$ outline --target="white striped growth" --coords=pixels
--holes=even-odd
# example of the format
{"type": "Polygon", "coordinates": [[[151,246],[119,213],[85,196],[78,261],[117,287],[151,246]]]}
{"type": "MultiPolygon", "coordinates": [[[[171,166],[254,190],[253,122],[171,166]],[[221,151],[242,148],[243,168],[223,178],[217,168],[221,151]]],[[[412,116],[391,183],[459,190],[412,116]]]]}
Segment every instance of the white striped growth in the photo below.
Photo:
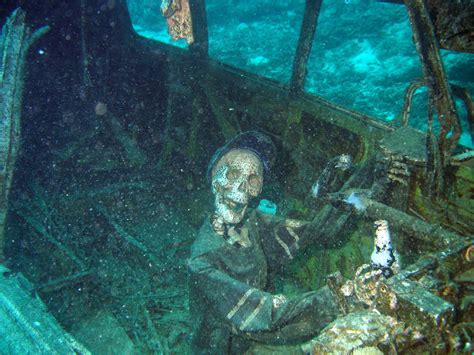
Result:
{"type": "Polygon", "coordinates": [[[378,220],[374,222],[376,228],[374,244],[374,249],[371,255],[371,261],[372,267],[382,270],[385,276],[390,276],[393,272],[391,269],[392,265],[395,261],[389,228],[387,220],[378,220]]]}

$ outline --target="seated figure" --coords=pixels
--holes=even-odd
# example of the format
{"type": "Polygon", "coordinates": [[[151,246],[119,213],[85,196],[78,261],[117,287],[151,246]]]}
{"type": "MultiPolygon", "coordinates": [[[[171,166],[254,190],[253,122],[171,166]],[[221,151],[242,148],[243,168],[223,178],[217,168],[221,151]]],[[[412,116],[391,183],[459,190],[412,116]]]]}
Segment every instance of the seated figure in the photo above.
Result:
{"type": "MultiPolygon", "coordinates": [[[[215,210],[213,215],[204,222],[192,247],[189,263],[190,275],[190,298],[191,318],[195,326],[193,349],[198,354],[210,353],[215,354],[242,353],[255,343],[276,344],[289,344],[300,343],[313,337],[325,326],[339,315],[339,310],[335,295],[326,287],[291,298],[271,293],[269,289],[269,275],[294,257],[305,244],[312,242],[315,235],[313,226],[311,233],[304,233],[309,223],[267,215],[256,210],[248,211],[249,200],[259,196],[275,155],[275,148],[270,138],[262,133],[250,131],[240,134],[215,152],[208,168],[208,177],[212,184],[212,191],[215,196],[215,210]]],[[[329,163],[312,192],[313,197],[321,194],[329,180],[328,175],[336,169],[346,170],[350,164],[350,157],[343,155],[329,163]]]]}

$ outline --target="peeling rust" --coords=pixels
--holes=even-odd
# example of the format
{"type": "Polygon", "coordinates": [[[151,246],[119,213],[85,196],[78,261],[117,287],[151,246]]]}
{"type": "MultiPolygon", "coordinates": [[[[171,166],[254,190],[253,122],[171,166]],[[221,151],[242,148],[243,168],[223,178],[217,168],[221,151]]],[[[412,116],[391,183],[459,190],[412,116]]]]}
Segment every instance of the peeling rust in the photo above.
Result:
{"type": "Polygon", "coordinates": [[[430,103],[436,110],[440,127],[440,132],[438,136],[437,147],[438,153],[433,156],[439,156],[439,164],[435,164],[435,170],[434,174],[436,182],[433,187],[435,190],[432,195],[439,198],[443,189],[445,170],[449,163],[451,154],[458,142],[461,134],[461,129],[451,92],[440,54],[438,44],[436,40],[435,30],[425,1],[421,0],[404,0],[407,7],[414,37],[414,41],[423,67],[423,73],[429,89],[430,103]]]}

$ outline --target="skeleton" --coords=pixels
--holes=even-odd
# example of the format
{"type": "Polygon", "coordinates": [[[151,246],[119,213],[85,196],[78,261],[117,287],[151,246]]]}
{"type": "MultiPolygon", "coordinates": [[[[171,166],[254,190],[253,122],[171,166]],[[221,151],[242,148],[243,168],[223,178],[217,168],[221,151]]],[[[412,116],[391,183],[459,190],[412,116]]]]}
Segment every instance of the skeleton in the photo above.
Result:
{"type": "Polygon", "coordinates": [[[313,335],[337,316],[338,308],[330,290],[326,287],[289,298],[279,294],[273,294],[268,278],[269,272],[277,271],[297,253],[300,248],[312,241],[310,233],[303,235],[306,225],[297,221],[248,210],[250,200],[260,195],[263,186],[264,174],[268,173],[275,154],[275,148],[270,138],[258,132],[250,131],[241,134],[216,151],[208,166],[207,173],[215,199],[214,215],[204,221],[198,236],[191,249],[191,256],[189,261],[191,293],[191,311],[195,316],[195,335],[193,339],[196,349],[202,349],[201,353],[208,353],[211,348],[213,353],[240,353],[254,343],[295,342],[313,335]],[[207,334],[217,334],[211,337],[207,334]]]}
{"type": "MultiPolygon", "coordinates": [[[[267,289],[266,276],[272,266],[276,270],[312,240],[313,235],[308,227],[312,222],[292,220],[279,216],[271,216],[256,212],[247,213],[249,202],[260,195],[263,187],[264,176],[268,171],[275,154],[275,148],[269,138],[257,132],[246,132],[238,136],[216,151],[210,162],[207,171],[214,197],[214,212],[210,220],[205,221],[195,244],[190,262],[194,291],[204,299],[220,305],[214,311],[226,321],[221,323],[210,313],[207,304],[196,304],[197,323],[196,334],[212,329],[223,334],[221,343],[198,335],[194,338],[196,347],[208,347],[228,349],[229,344],[238,344],[241,339],[248,338],[258,342],[278,339],[292,341],[300,339],[303,334],[312,335],[320,326],[336,317],[340,306],[338,302],[346,304],[353,299],[354,306],[375,308],[384,290],[382,270],[365,269],[360,271],[354,281],[347,285],[351,290],[339,291],[343,283],[337,283],[332,291],[326,287],[289,299],[280,294],[274,295],[267,289]],[[236,338],[231,343],[228,336],[229,326],[236,338]],[[292,321],[305,325],[301,328],[294,328],[292,321]],[[223,240],[214,238],[217,233],[223,240]]],[[[312,188],[309,197],[323,203],[332,192],[339,190],[352,170],[352,160],[349,155],[343,154],[332,159],[328,162],[312,188]]],[[[381,172],[387,172],[391,164],[380,164],[381,172]]],[[[387,174],[378,173],[377,177],[386,182],[387,174]]],[[[390,249],[379,247],[382,252],[390,249]]],[[[347,305],[348,312],[353,309],[347,305]]],[[[379,183],[383,187],[387,184],[379,183]]]]}

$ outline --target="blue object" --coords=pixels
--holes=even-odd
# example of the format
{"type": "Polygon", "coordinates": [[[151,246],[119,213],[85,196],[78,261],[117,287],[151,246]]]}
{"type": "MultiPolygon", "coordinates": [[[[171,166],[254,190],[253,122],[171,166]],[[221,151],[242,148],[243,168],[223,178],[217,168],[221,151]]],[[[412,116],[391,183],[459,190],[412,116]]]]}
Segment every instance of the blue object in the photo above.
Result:
{"type": "Polygon", "coordinates": [[[263,213],[271,215],[276,215],[277,211],[277,205],[273,202],[265,199],[261,199],[263,200],[260,200],[257,210],[263,213]]]}
{"type": "Polygon", "coordinates": [[[352,192],[344,201],[349,204],[353,205],[358,211],[363,211],[367,208],[366,207],[363,201],[359,196],[357,193],[352,192]]]}

